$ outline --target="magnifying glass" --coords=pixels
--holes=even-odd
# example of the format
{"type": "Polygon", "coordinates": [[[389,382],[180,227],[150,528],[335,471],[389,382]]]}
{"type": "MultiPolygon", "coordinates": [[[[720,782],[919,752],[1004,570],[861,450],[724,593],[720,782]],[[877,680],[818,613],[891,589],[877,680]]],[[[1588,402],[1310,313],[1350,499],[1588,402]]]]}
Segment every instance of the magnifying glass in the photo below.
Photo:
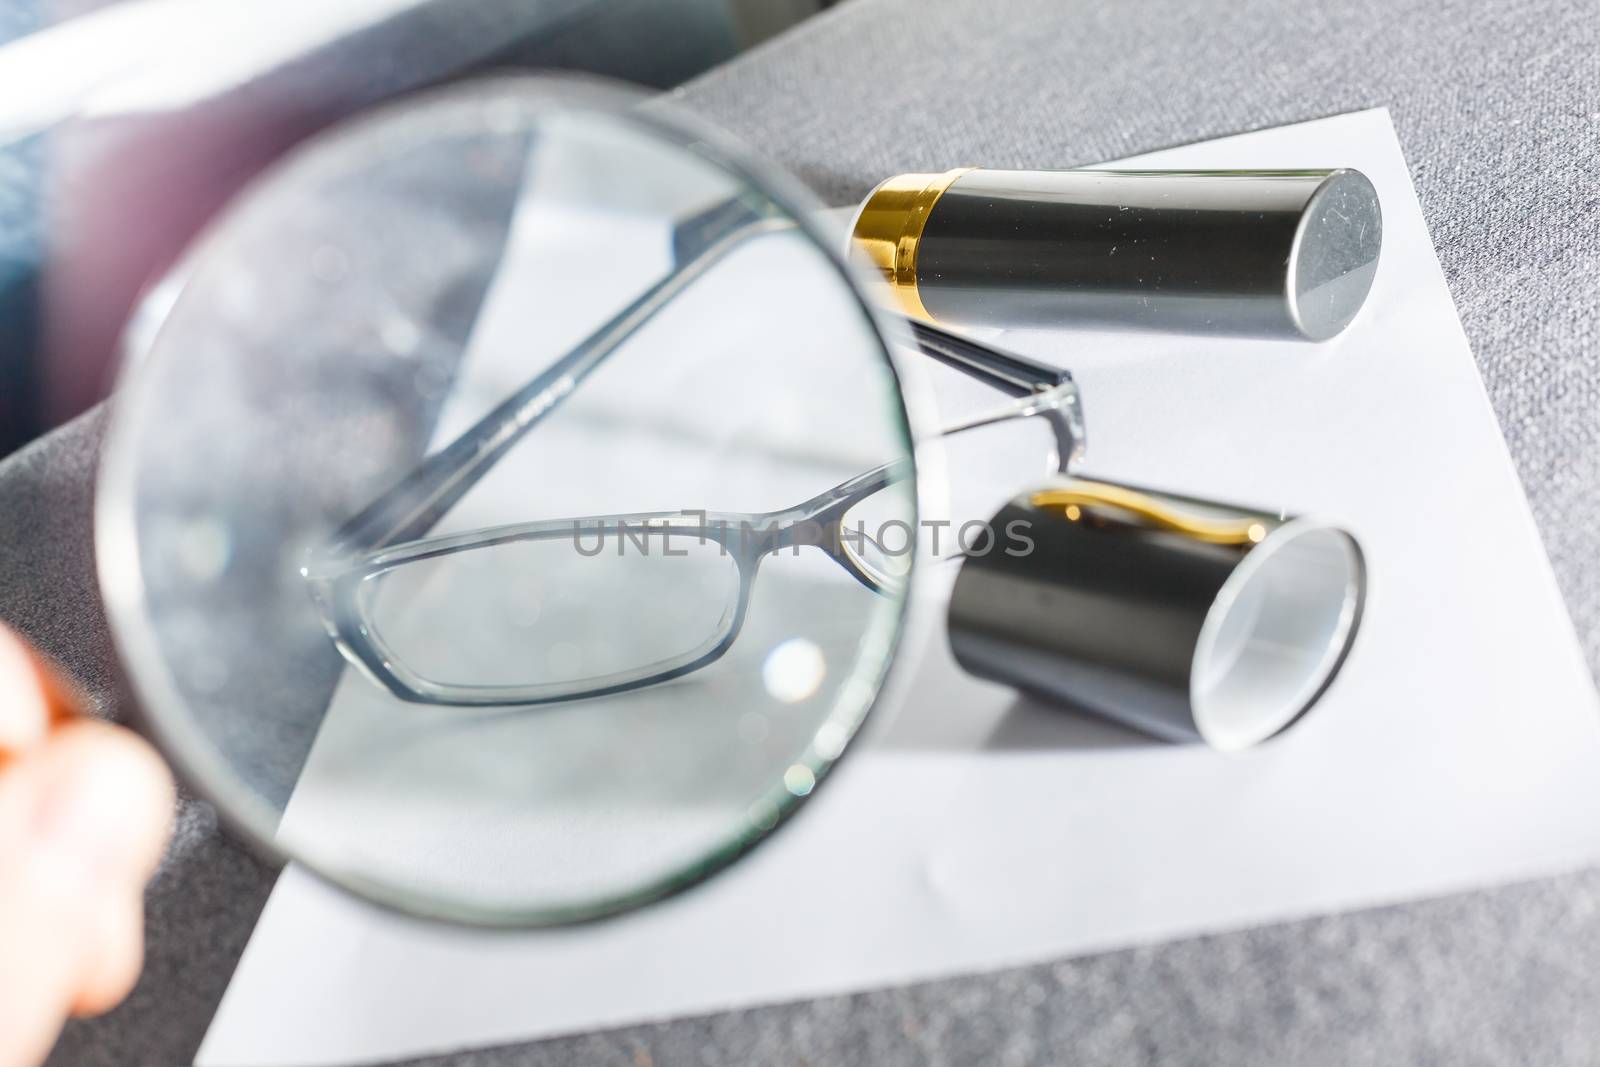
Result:
{"type": "MultiPolygon", "coordinates": [[[[770,833],[828,772],[875,702],[904,620],[910,558],[849,533],[848,517],[868,506],[876,522],[917,523],[917,440],[885,324],[811,220],[818,205],[718,137],[609,88],[530,78],[472,85],[405,103],[312,141],[250,187],[151,294],[134,321],[102,477],[97,531],[101,576],[118,643],[157,740],[246,839],[373,900],[420,914],[478,923],[536,925],[589,919],[645,903],[708,875],[770,833]]],[[[1016,369],[974,367],[997,381],[1016,369]]]]}

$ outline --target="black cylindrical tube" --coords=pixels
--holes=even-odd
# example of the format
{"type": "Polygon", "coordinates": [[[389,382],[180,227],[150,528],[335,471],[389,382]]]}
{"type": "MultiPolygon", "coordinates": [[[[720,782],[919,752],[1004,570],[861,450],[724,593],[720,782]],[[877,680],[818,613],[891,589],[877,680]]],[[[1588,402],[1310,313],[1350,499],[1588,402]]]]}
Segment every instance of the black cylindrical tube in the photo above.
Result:
{"type": "Polygon", "coordinates": [[[950,325],[1016,328],[1092,325],[1323,340],[1338,334],[1358,313],[1375,275],[1383,229],[1377,194],[1368,179],[1356,170],[1171,172],[1139,171],[1008,171],[974,169],[935,174],[902,174],[881,184],[865,202],[854,226],[855,241],[883,272],[908,312],[950,325]]]}
{"type": "Polygon", "coordinates": [[[1328,524],[1074,478],[1015,499],[993,518],[993,528],[1007,530],[1011,548],[967,557],[956,580],[948,611],[948,633],[955,659],[969,672],[1091,712],[1166,740],[1205,742],[1222,750],[1248,747],[1284,729],[1313,704],[1336,673],[1353,638],[1364,596],[1365,574],[1360,548],[1349,534],[1328,524]]]}

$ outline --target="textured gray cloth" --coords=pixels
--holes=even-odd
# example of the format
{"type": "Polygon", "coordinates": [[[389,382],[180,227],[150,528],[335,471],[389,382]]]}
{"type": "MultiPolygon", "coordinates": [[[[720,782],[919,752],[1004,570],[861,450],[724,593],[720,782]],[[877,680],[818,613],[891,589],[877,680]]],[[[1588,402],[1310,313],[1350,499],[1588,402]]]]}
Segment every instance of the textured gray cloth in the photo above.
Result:
{"type": "Polygon", "coordinates": [[[1600,875],[1587,874],[1419,904],[1333,917],[898,989],[634,1028],[596,1035],[410,1061],[409,1067],[554,1067],[571,1064],[655,1065],[854,1065],[874,1067],[1058,1064],[1145,1067],[1269,1065],[1275,1067],[1543,1065],[1600,1063],[1600,964],[1600,875]]]}
{"type": "MultiPolygon", "coordinates": [[[[49,1062],[64,1066],[180,1065],[191,1059],[271,886],[272,872],[218,832],[214,814],[206,804],[182,798],[174,839],[146,897],[147,956],[143,975],[128,1001],[100,1020],[70,1023],[49,1062]]],[[[92,481],[104,417],[100,407],[0,464],[0,617],[73,673],[97,714],[126,721],[131,710],[96,589],[91,540],[92,481]]]]}
{"type": "MultiPolygon", "coordinates": [[[[1454,294],[1593,669],[1600,661],[1600,378],[1595,318],[1600,289],[1600,23],[1591,0],[1478,4],[1344,0],[1312,5],[1243,0],[1162,0],[1094,5],[1058,0],[854,0],[684,89],[681,99],[787,165],[841,204],[889,173],[974,162],[997,166],[1064,166],[1362,107],[1390,106],[1454,294]]],[[[861,1064],[1062,1062],[1086,1064],[1596,1064],[1600,1055],[1600,876],[1595,871],[1468,895],[875,993],[417,1061],[421,1064],[861,1064]]],[[[195,1045],[265,893],[268,874],[217,837],[201,807],[188,805],[180,839],[151,892],[151,966],[130,1004],[100,1022],[72,1026],[54,1062],[86,1065],[171,1064],[195,1045]]],[[[86,469],[96,424],[77,424],[0,469],[0,618],[12,620],[111,699],[118,685],[89,578],[86,469]]]]}

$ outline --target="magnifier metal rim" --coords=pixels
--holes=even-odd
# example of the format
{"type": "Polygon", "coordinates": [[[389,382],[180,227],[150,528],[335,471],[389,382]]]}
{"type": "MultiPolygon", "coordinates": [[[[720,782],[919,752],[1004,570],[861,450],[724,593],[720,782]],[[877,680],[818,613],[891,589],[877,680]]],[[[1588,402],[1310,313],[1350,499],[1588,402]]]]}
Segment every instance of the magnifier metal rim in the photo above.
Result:
{"type": "MultiPolygon", "coordinates": [[[[242,841],[274,863],[298,862],[329,883],[386,908],[420,917],[487,926],[538,927],[584,922],[628,911],[697,884],[767,838],[797,810],[810,791],[796,795],[779,782],[757,804],[769,804],[772,818],[762,826],[749,821],[720,847],[636,889],[577,904],[524,908],[488,907],[458,899],[429,898],[341,866],[336,857],[298,846],[292,856],[276,839],[280,813],[242,782],[219,752],[193,732],[171,727],[181,716],[161,713],[186,707],[156,640],[147,609],[136,518],[137,472],[132,449],[146,402],[139,383],[142,367],[151,360],[168,313],[194,270],[256,194],[329,144],[394,122],[397,116],[491,104],[499,96],[520,106],[519,119],[532,123],[539,114],[588,113],[636,126],[644,133],[692,153],[764,195],[788,214],[847,283],[876,338],[899,393],[899,408],[911,445],[914,519],[925,503],[942,499],[944,469],[931,395],[914,361],[902,355],[908,330],[901,319],[884,314],[866,292],[882,283],[847,262],[834,239],[814,221],[822,206],[801,186],[703,122],[662,105],[629,88],[591,77],[520,75],[483,79],[406,97],[308,139],[246,185],[193,242],[173,268],[142,297],[123,333],[121,366],[97,484],[95,536],[98,573],[113,640],[133,684],[135,721],[171,758],[177,773],[242,841]]],[[[853,712],[841,716],[839,703],[817,730],[836,724],[845,734],[836,755],[820,757],[815,733],[804,757],[818,785],[832,771],[879,702],[907,627],[923,550],[919,544],[912,558],[912,575],[887,634],[880,665],[862,680],[871,688],[853,712]]]]}

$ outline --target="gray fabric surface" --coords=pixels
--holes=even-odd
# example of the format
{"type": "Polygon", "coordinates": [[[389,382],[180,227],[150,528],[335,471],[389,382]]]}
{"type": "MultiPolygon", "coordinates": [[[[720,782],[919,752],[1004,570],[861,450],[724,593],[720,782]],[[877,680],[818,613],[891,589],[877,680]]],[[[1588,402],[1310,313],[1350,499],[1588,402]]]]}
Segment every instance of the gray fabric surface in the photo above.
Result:
{"type": "MultiPolygon", "coordinates": [[[[887,173],[975,162],[998,166],[1064,166],[1377,104],[1391,107],[1453,292],[1593,668],[1600,664],[1600,383],[1595,316],[1600,297],[1600,22],[1590,0],[1480,4],[1341,0],[1323,5],[1216,0],[1089,4],[1054,0],[854,0],[682,90],[682,100],[797,171],[838,203],[854,198],[887,173]]],[[[416,1064],[899,1064],[903,1063],[1262,1064],[1595,1064],[1600,1051],[1600,871],[1490,891],[888,991],[432,1059],[416,1064]]],[[[150,895],[151,966],[130,1004],[100,1022],[72,1026],[55,1064],[172,1064],[195,1045],[267,888],[268,874],[218,837],[202,807],[186,803],[182,832],[150,895]]],[[[98,424],[82,421],[0,468],[0,614],[90,681],[103,705],[125,711],[89,577],[87,470],[98,424]]]]}
{"type": "Polygon", "coordinates": [[[570,1064],[646,1067],[779,1065],[884,1067],[1049,1064],[1194,1067],[1311,1067],[1595,1064],[1600,1061],[1600,954],[1600,875],[1587,874],[1431,902],[1327,918],[905,988],[646,1026],[603,1034],[408,1061],[407,1067],[549,1067],[570,1064]]]}
{"type": "MultiPolygon", "coordinates": [[[[99,1020],[70,1023],[49,1062],[60,1067],[127,1067],[183,1064],[191,1059],[271,886],[273,873],[220,833],[210,806],[185,796],[180,804],[174,840],[146,895],[147,952],[144,973],[127,1002],[99,1020]]],[[[72,672],[97,714],[126,722],[131,710],[95,586],[91,534],[92,482],[105,411],[99,407],[0,464],[0,618],[72,672]]]]}

